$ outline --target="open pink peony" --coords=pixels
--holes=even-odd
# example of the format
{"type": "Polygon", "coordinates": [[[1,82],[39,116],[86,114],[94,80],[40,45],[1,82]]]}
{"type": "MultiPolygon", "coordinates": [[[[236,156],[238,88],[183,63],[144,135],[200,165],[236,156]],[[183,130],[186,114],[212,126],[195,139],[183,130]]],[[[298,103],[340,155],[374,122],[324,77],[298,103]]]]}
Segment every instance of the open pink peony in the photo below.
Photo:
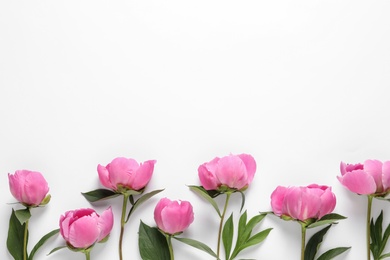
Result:
{"type": "Polygon", "coordinates": [[[245,154],[241,154],[239,155],[230,155],[220,158],[216,157],[211,161],[203,164],[199,166],[198,171],[198,175],[201,183],[203,187],[207,190],[217,190],[223,185],[229,188],[239,190],[247,188],[252,181],[256,170],[256,163],[254,159],[251,155],[245,154]]]}
{"type": "Polygon", "coordinates": [[[151,178],[153,173],[154,168],[155,160],[150,160],[140,164],[133,159],[129,159],[121,157],[118,157],[106,166],[103,166],[99,164],[97,168],[100,180],[103,186],[116,191],[121,188],[129,189],[138,191],[142,189],[147,185],[151,178]]]}
{"type": "Polygon", "coordinates": [[[302,187],[288,187],[278,186],[271,195],[271,206],[275,215],[280,216],[285,216],[302,221],[309,219],[319,219],[333,211],[336,204],[336,198],[330,187],[326,186],[322,186],[315,184],[302,187]]]}
{"type": "Polygon", "coordinates": [[[341,176],[337,177],[341,184],[351,191],[358,194],[369,195],[385,195],[389,192],[390,188],[390,161],[383,162],[376,160],[367,160],[362,164],[347,164],[343,162],[340,163],[340,168],[341,176]]]}
{"type": "Polygon", "coordinates": [[[99,216],[93,209],[87,208],[75,210],[68,211],[60,217],[59,226],[60,224],[60,232],[63,238],[64,238],[68,245],[72,246],[73,248],[84,249],[88,248],[92,246],[97,242],[101,241],[109,235],[113,226],[113,214],[110,206],[99,216]]]}

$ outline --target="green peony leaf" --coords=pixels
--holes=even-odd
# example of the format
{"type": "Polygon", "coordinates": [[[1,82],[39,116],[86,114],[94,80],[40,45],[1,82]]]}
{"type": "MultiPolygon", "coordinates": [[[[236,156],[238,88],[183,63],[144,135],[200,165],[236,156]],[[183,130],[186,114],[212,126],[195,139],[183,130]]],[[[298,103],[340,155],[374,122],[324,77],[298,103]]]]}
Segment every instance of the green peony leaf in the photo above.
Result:
{"type": "Polygon", "coordinates": [[[35,254],[38,250],[47,240],[56,235],[60,232],[60,229],[56,229],[48,233],[42,237],[34,247],[32,250],[28,259],[31,260],[33,260],[35,254]]]}
{"type": "Polygon", "coordinates": [[[20,224],[23,224],[31,218],[31,214],[29,208],[25,208],[27,209],[23,209],[14,211],[15,213],[16,218],[19,220],[20,224]]]}
{"type": "MultiPolygon", "coordinates": [[[[239,252],[247,248],[258,244],[265,240],[269,234],[271,232],[272,228],[269,228],[267,229],[257,233],[248,239],[246,243],[245,243],[240,247],[239,252]]],[[[233,259],[232,257],[231,259],[233,259]]]]}
{"type": "Polygon", "coordinates": [[[328,260],[332,259],[337,256],[343,253],[351,248],[352,247],[337,247],[339,248],[334,248],[329,250],[320,256],[317,260],[328,260]]]}
{"type": "Polygon", "coordinates": [[[142,204],[151,198],[155,195],[163,191],[165,189],[161,189],[159,190],[155,190],[151,192],[147,193],[142,196],[136,201],[135,202],[133,201],[132,203],[133,197],[134,196],[130,196],[129,199],[131,204],[133,205],[130,210],[127,217],[126,222],[128,221],[132,213],[142,204]]]}
{"type": "Polygon", "coordinates": [[[324,216],[320,219],[308,225],[307,224],[307,228],[312,228],[317,227],[323,225],[333,224],[340,220],[346,219],[347,218],[343,216],[335,213],[331,213],[324,216]]]}
{"type": "Polygon", "coordinates": [[[90,202],[95,202],[112,198],[119,196],[120,194],[110,190],[104,189],[98,189],[84,193],[80,193],[90,202]]]}
{"type": "Polygon", "coordinates": [[[304,255],[304,260],[314,260],[318,250],[323,240],[324,235],[326,234],[329,229],[330,229],[331,225],[328,225],[328,226],[319,231],[312,236],[308,242],[305,248],[304,255]]]}
{"type": "Polygon", "coordinates": [[[25,223],[21,225],[21,223],[16,216],[14,209],[12,209],[12,212],[10,217],[8,234],[7,241],[7,246],[9,253],[13,256],[15,260],[23,260],[23,250],[24,232],[26,225],[25,223]]]}
{"type": "Polygon", "coordinates": [[[140,221],[139,232],[139,250],[142,260],[165,260],[170,259],[170,255],[168,245],[165,237],[157,228],[151,227],[147,225],[140,221]]]}
{"type": "Polygon", "coordinates": [[[225,251],[225,254],[226,260],[228,260],[230,255],[233,241],[234,228],[233,219],[233,214],[231,214],[229,218],[226,221],[223,228],[222,235],[222,239],[225,251]]]}
{"type": "Polygon", "coordinates": [[[386,258],[388,254],[383,255],[383,252],[386,247],[390,234],[390,224],[388,225],[383,234],[382,235],[383,229],[383,211],[381,211],[381,212],[374,223],[374,219],[371,220],[370,225],[370,234],[371,240],[370,249],[373,255],[374,259],[382,259],[386,258]]]}
{"type": "Polygon", "coordinates": [[[203,187],[199,186],[187,186],[189,187],[191,191],[195,192],[195,193],[208,201],[214,208],[219,216],[220,217],[221,217],[221,213],[219,209],[217,204],[209,194],[203,187]]]}
{"type": "Polygon", "coordinates": [[[198,249],[203,251],[216,258],[217,256],[215,252],[209,247],[205,244],[199,241],[187,238],[172,237],[175,239],[181,242],[198,249]]]}
{"type": "Polygon", "coordinates": [[[48,254],[49,255],[57,251],[68,247],[66,246],[59,246],[61,247],[57,247],[51,250],[48,254]]]}

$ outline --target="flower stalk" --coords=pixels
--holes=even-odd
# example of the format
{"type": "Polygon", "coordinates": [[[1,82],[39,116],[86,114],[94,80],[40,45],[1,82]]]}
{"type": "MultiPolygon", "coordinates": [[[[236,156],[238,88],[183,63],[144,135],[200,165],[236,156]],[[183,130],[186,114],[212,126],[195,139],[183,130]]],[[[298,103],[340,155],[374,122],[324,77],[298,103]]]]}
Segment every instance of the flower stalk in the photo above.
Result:
{"type": "Polygon", "coordinates": [[[27,260],[27,248],[28,232],[28,227],[29,221],[28,219],[25,223],[24,235],[23,244],[23,260],[27,260]]]}
{"type": "Polygon", "coordinates": [[[217,259],[221,258],[220,257],[220,251],[221,239],[223,224],[227,208],[230,198],[231,194],[232,193],[228,192],[226,194],[226,199],[223,211],[221,216],[219,228],[218,235],[217,252],[217,259]]]}
{"type": "Polygon", "coordinates": [[[304,260],[304,256],[306,240],[306,225],[303,223],[301,223],[301,260],[304,260]]]}
{"type": "Polygon", "coordinates": [[[370,247],[370,228],[371,214],[371,210],[372,206],[373,196],[368,195],[367,198],[368,198],[367,209],[366,229],[366,246],[367,260],[370,260],[371,256],[370,247]]]}
{"type": "Polygon", "coordinates": [[[122,214],[121,217],[121,226],[119,242],[119,256],[120,260],[123,260],[122,246],[123,242],[124,229],[126,221],[127,202],[129,195],[125,193],[126,194],[123,194],[122,214]]]}

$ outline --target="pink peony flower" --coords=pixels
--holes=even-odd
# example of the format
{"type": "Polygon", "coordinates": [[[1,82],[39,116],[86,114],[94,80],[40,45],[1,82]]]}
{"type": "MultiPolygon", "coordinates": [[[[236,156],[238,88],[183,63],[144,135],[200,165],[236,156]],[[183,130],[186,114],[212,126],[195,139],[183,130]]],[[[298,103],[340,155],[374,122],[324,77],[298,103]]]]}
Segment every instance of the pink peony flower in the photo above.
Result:
{"type": "Polygon", "coordinates": [[[49,190],[48,184],[44,178],[41,173],[27,170],[17,170],[14,175],[8,173],[10,191],[15,198],[20,202],[28,206],[36,206],[40,205],[45,198],[49,190]]]}
{"type": "Polygon", "coordinates": [[[92,209],[88,208],[68,211],[60,217],[59,226],[60,224],[60,232],[62,236],[68,244],[74,248],[84,249],[88,248],[92,246],[97,242],[101,241],[109,235],[113,226],[113,214],[110,206],[100,216],[92,209]]]}
{"type": "Polygon", "coordinates": [[[247,188],[252,181],[256,170],[256,163],[254,159],[251,155],[245,154],[238,155],[231,155],[220,158],[217,157],[211,161],[203,164],[199,166],[198,171],[198,175],[201,183],[203,187],[207,190],[218,190],[222,185],[226,186],[230,188],[239,190],[247,188]]]}
{"type": "Polygon", "coordinates": [[[287,216],[302,221],[313,218],[315,219],[319,219],[333,211],[336,204],[336,198],[329,186],[320,186],[316,184],[313,184],[306,187],[288,187],[278,186],[271,195],[271,206],[275,215],[280,216],[287,216]]]}
{"type": "Polygon", "coordinates": [[[337,177],[341,184],[351,191],[358,194],[371,195],[382,195],[387,193],[390,189],[390,161],[386,161],[383,163],[377,160],[367,160],[362,164],[346,164],[343,162],[340,163],[340,167],[341,175],[337,177]]]}
{"type": "Polygon", "coordinates": [[[159,229],[168,234],[172,235],[184,231],[192,223],[194,219],[194,215],[192,205],[187,201],[172,201],[167,198],[162,198],[158,203],[155,208],[154,213],[154,218],[157,225],[159,229]]]}
{"type": "Polygon", "coordinates": [[[150,160],[140,164],[133,159],[129,159],[121,157],[116,158],[110,163],[105,167],[99,164],[97,168],[100,180],[103,186],[116,191],[122,187],[133,190],[141,190],[147,185],[151,178],[153,173],[154,168],[155,160],[150,160]]]}

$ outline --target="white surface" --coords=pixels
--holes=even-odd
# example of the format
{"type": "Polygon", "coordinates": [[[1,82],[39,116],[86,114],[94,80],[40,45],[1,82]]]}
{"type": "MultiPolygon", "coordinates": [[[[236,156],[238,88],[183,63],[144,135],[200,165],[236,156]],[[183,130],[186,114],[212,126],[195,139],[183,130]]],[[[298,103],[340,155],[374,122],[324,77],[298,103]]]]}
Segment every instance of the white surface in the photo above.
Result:
{"type": "MultiPolygon", "coordinates": [[[[357,260],[365,259],[365,198],[350,193],[337,182],[339,162],[361,162],[368,158],[390,160],[389,86],[390,82],[390,1],[199,1],[0,1],[0,172],[2,177],[0,203],[0,259],[12,259],[4,248],[11,206],[5,203],[15,202],[9,191],[7,173],[20,169],[41,171],[49,183],[52,200],[46,208],[33,211],[30,232],[30,248],[43,234],[58,227],[58,217],[67,210],[92,206],[79,194],[100,187],[96,170],[97,164],[107,164],[116,156],[132,157],[139,161],[157,159],[155,173],[147,190],[162,188],[167,189],[136,213],[126,227],[124,259],[140,259],[137,247],[137,230],[140,219],[153,226],[153,209],[159,197],[188,200],[194,205],[195,221],[183,235],[205,242],[215,249],[216,242],[217,216],[209,205],[188,190],[185,184],[198,184],[197,167],[202,163],[230,153],[251,153],[259,165],[253,184],[248,191],[246,207],[250,215],[270,210],[270,195],[277,185],[303,185],[318,183],[332,186],[338,200],[335,212],[349,217],[330,230],[323,245],[323,250],[338,246],[352,246],[351,250],[337,259],[357,260]]],[[[274,228],[267,240],[258,247],[246,251],[241,257],[271,260],[299,259],[299,225],[267,216],[260,228],[274,228]]],[[[119,228],[120,198],[96,206],[98,213],[111,204],[116,215],[111,239],[106,244],[96,246],[92,253],[92,259],[116,259],[119,228]]],[[[64,242],[58,237],[45,246],[35,259],[84,259],[84,255],[64,250],[47,257],[47,252],[64,242]]],[[[175,242],[176,259],[211,259],[206,254],[175,242]]],[[[386,221],[390,218],[389,203],[374,201],[374,214],[386,207],[386,221]]],[[[238,210],[239,197],[234,195],[230,209],[238,210]]]]}

